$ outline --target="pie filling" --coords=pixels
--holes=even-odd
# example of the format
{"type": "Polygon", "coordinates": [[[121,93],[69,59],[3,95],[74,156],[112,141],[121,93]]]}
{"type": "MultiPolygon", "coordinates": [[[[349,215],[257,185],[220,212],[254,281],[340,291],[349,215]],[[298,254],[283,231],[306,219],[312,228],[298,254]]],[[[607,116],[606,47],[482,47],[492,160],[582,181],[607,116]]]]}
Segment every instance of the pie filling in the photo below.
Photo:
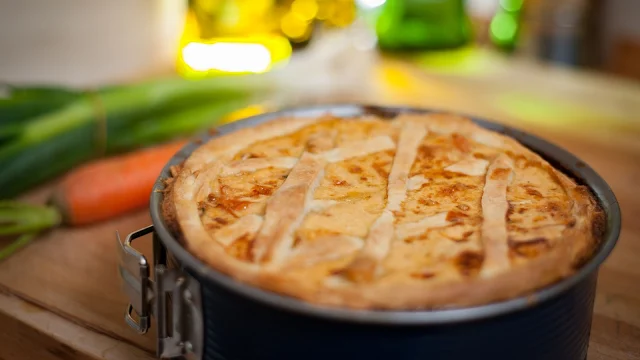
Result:
{"type": "Polygon", "coordinates": [[[167,220],[174,222],[188,249],[213,267],[248,283],[315,303],[356,308],[427,308],[481,304],[524,294],[570,275],[578,262],[591,255],[602,225],[602,215],[590,193],[511,138],[480,128],[466,119],[446,114],[406,115],[388,121],[372,117],[344,119],[327,116],[311,119],[280,119],[211,140],[196,150],[172,179],[166,198],[167,220]]]}

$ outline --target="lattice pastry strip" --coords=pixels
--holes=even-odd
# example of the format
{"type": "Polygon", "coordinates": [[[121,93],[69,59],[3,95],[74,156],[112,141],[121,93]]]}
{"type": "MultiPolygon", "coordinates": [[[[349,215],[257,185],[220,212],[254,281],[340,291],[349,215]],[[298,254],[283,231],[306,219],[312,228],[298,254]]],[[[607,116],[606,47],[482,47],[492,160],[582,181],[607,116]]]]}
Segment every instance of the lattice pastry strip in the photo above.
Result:
{"type": "MultiPolygon", "coordinates": [[[[357,121],[332,119],[325,128],[318,120],[290,120],[241,131],[234,140],[229,137],[208,144],[194,154],[172,184],[177,218],[190,248],[212,265],[240,279],[315,302],[358,307],[399,307],[462,303],[479,303],[546,283],[569,272],[572,259],[588,250],[594,241],[590,231],[598,213],[593,201],[580,187],[513,140],[478,127],[462,118],[443,115],[403,115],[389,122],[371,120],[360,129],[357,121]],[[279,187],[258,187],[258,196],[254,201],[263,205],[245,211],[230,223],[207,231],[196,215],[197,202],[219,196],[222,180],[236,178],[251,182],[255,174],[272,173],[289,173],[279,187]],[[385,203],[373,214],[366,235],[355,236],[331,230],[332,207],[354,216],[353,222],[361,221],[357,214],[347,210],[364,204],[377,191],[383,191],[385,203]],[[270,137],[279,139],[275,144],[306,144],[300,156],[238,157],[239,152],[247,153],[254,142],[261,141],[261,149],[276,155],[277,149],[267,150],[270,137]],[[368,175],[358,166],[350,165],[349,180],[324,180],[327,168],[366,159],[380,177],[368,175]],[[298,233],[310,213],[325,214],[327,228],[304,232],[316,236],[301,239],[298,233]],[[315,198],[314,194],[323,185],[323,194],[332,194],[331,186],[344,197],[315,198]],[[244,255],[236,258],[220,249],[245,248],[244,255]],[[392,159],[388,165],[376,163],[377,155],[386,152],[392,159]],[[347,142],[335,147],[341,131],[352,131],[347,142]],[[483,282],[496,282],[493,293],[483,293],[483,282]],[[521,281],[524,270],[531,281],[521,281]],[[303,279],[296,276],[318,276],[312,279],[303,279]],[[522,179],[524,175],[532,177],[530,183],[522,179]],[[413,168],[419,158],[422,168],[413,168]],[[315,126],[310,134],[304,126],[315,126]]],[[[253,195],[237,195],[240,202],[250,203],[253,195]]],[[[245,191],[241,183],[236,191],[245,191]]]]}

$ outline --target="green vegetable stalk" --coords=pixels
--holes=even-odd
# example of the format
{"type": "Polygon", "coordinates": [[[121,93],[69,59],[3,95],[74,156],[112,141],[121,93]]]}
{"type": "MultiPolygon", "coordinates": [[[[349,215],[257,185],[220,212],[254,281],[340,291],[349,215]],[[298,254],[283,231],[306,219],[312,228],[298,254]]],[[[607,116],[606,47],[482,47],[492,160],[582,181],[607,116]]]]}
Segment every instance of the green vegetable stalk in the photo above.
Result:
{"type": "Polygon", "coordinates": [[[248,76],[220,77],[200,80],[187,80],[176,78],[158,80],[132,85],[103,88],[92,92],[80,92],[63,89],[47,88],[9,88],[5,91],[10,96],[0,97],[0,184],[0,199],[12,198],[33,187],[59,175],[79,164],[99,156],[125,151],[189,135],[215,124],[216,120],[227,113],[247,105],[271,89],[271,84],[265,76],[252,75],[248,76]]]}
{"type": "Polygon", "coordinates": [[[37,206],[9,201],[0,202],[0,236],[19,236],[11,244],[5,247],[0,250],[0,261],[14,253],[26,245],[37,236],[40,231],[51,228],[61,223],[60,213],[56,209],[45,206],[37,206]]]}

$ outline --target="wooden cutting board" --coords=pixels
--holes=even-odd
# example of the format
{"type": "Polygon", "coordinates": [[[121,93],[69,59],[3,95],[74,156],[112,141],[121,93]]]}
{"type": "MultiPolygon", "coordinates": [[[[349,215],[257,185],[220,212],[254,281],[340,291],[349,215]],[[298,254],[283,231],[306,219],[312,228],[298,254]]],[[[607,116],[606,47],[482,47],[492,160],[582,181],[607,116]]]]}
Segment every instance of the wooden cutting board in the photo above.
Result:
{"type": "MultiPolygon", "coordinates": [[[[600,271],[589,353],[589,360],[640,359],[640,233],[640,222],[634,219],[640,212],[640,120],[640,87],[556,70],[532,68],[516,68],[509,74],[464,80],[460,77],[445,78],[441,75],[429,75],[416,71],[400,77],[401,71],[392,67],[379,69],[376,74],[394,81],[396,88],[386,84],[374,102],[454,109],[505,121],[522,129],[546,138],[574,153],[600,173],[613,189],[620,203],[624,220],[618,246],[600,271]],[[603,110],[595,115],[558,111],[562,108],[530,118],[519,117],[496,105],[498,101],[521,104],[512,94],[526,90],[524,98],[536,110],[546,102],[531,103],[537,94],[552,98],[559,98],[603,110]]],[[[115,359],[119,360],[152,359],[155,351],[154,329],[144,336],[137,335],[123,323],[123,315],[127,301],[121,291],[116,269],[116,229],[124,236],[151,223],[145,210],[90,227],[72,229],[62,228],[44,234],[34,243],[0,264],[0,293],[0,323],[0,359],[115,359]],[[11,356],[11,345],[20,356],[11,356]],[[80,356],[78,350],[91,356],[80,356]]],[[[46,186],[27,197],[29,201],[42,202],[49,194],[51,188],[46,186]]],[[[151,258],[151,238],[136,240],[136,247],[151,258]]],[[[348,101],[350,94],[340,94],[340,101],[348,101]]],[[[352,94],[352,99],[364,99],[352,94]]],[[[6,241],[0,240],[0,246],[6,245],[6,241]]]]}
{"type": "MultiPolygon", "coordinates": [[[[15,311],[52,313],[79,326],[73,329],[62,329],[58,335],[62,341],[81,343],[91,334],[98,333],[118,344],[132,345],[131,350],[124,351],[130,359],[151,359],[155,350],[154,330],[143,336],[136,334],[124,324],[123,315],[127,301],[120,289],[120,282],[116,270],[116,229],[124,236],[151,223],[145,210],[93,226],[73,229],[63,228],[51,231],[26,248],[0,264],[0,290],[37,307],[19,308],[15,311]]],[[[619,245],[601,270],[597,293],[589,359],[640,359],[640,269],[637,265],[640,261],[640,222],[629,220],[624,222],[619,245]]],[[[624,215],[640,214],[640,195],[636,189],[636,183],[640,177],[640,154],[636,151],[624,151],[552,134],[544,134],[547,138],[562,145],[582,158],[604,176],[617,194],[624,215]]],[[[136,247],[151,259],[151,237],[136,240],[136,247]]],[[[40,202],[49,194],[49,187],[45,187],[27,197],[28,201],[40,202]]],[[[103,341],[96,341],[95,348],[106,346],[103,341]]],[[[14,333],[13,329],[4,328],[7,333],[14,333]]],[[[0,336],[4,326],[0,324],[0,336]]],[[[66,359],[62,356],[51,359],[66,359]]]]}
{"type": "MultiPolygon", "coordinates": [[[[0,264],[0,291],[14,296],[36,306],[27,310],[32,313],[41,308],[83,328],[127,344],[133,345],[149,355],[155,354],[155,334],[153,330],[144,336],[138,335],[124,323],[123,318],[127,300],[121,290],[120,280],[116,269],[117,259],[115,231],[118,230],[124,236],[133,231],[150,224],[151,221],[146,211],[142,211],[90,227],[57,229],[44,234],[33,243],[0,264]]],[[[151,237],[136,241],[136,247],[151,259],[151,237]]],[[[28,196],[28,200],[37,202],[49,193],[48,186],[28,196]]],[[[0,246],[6,246],[6,239],[0,246]]]]}

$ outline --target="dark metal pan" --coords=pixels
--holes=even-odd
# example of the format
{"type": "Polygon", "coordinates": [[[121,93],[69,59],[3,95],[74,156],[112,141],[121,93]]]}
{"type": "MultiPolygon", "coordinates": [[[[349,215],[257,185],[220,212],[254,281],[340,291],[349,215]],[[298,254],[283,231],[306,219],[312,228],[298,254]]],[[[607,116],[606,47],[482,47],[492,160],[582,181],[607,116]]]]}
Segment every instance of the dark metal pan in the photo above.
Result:
{"type": "MultiPolygon", "coordinates": [[[[598,269],[614,247],[619,236],[621,217],[617,200],[609,187],[599,175],[572,154],[539,138],[512,128],[471,117],[478,125],[513,137],[580,183],[590,187],[606,213],[606,229],[597,253],[572,276],[529,295],[497,303],[467,308],[426,311],[394,311],[352,310],[316,306],[240,283],[206,265],[187,251],[171,234],[161,214],[162,192],[152,193],[150,209],[153,225],[129,235],[124,244],[118,241],[122,256],[120,271],[132,304],[126,311],[127,323],[140,332],[147,332],[151,316],[155,317],[158,336],[158,357],[184,356],[193,359],[350,359],[452,359],[541,359],[584,360],[587,353],[598,269]],[[149,233],[154,233],[154,276],[152,280],[147,260],[131,246],[132,240],[149,233]]],[[[373,114],[389,118],[401,112],[432,112],[425,109],[352,105],[324,105],[298,108],[260,115],[219,127],[219,133],[223,134],[283,116],[317,116],[328,113],[343,117],[373,114]]],[[[169,166],[181,163],[199,145],[192,143],[175,155],[164,169],[155,187],[160,188],[169,175],[169,166]]],[[[206,134],[201,140],[206,141],[212,136],[206,134]]]]}

